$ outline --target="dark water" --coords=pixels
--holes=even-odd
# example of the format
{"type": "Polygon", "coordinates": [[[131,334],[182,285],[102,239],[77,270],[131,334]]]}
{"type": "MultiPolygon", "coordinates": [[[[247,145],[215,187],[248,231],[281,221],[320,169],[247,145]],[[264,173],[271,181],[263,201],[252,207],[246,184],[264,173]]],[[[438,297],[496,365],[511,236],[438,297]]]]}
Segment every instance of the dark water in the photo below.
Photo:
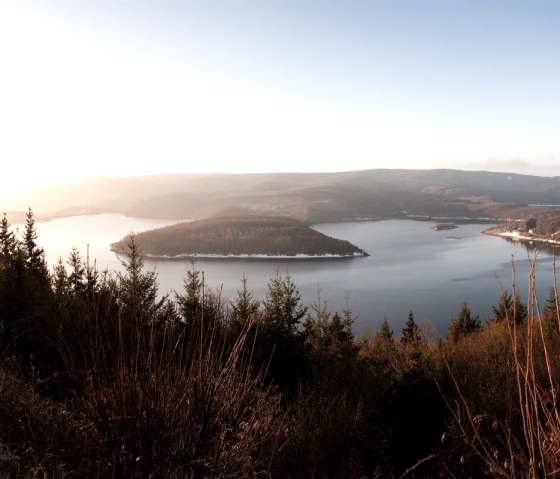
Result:
{"type": "MultiPolygon", "coordinates": [[[[207,284],[222,291],[224,298],[234,297],[244,272],[248,278],[248,285],[257,297],[264,297],[267,281],[276,271],[289,272],[298,286],[306,303],[315,301],[319,287],[331,310],[343,310],[347,293],[355,316],[357,332],[367,326],[374,330],[386,316],[395,331],[399,333],[411,309],[418,321],[428,319],[442,334],[446,330],[450,319],[466,299],[472,311],[485,319],[500,295],[499,280],[504,288],[512,289],[512,254],[515,259],[516,287],[524,299],[527,295],[529,256],[534,254],[531,246],[479,233],[490,225],[470,224],[448,231],[434,231],[430,229],[431,223],[411,220],[385,220],[380,221],[352,222],[315,225],[315,229],[331,236],[348,240],[369,252],[370,257],[350,259],[268,260],[256,259],[196,260],[195,267],[204,271],[207,284]]],[[[85,258],[87,244],[90,244],[90,259],[96,258],[98,267],[120,270],[119,258],[109,250],[109,245],[131,231],[141,231],[177,222],[172,221],[128,218],[120,215],[94,215],[59,219],[38,225],[39,239],[47,254],[47,259],[51,265],[61,256],[66,257],[72,246],[76,246],[85,258]]],[[[161,292],[181,290],[184,273],[192,264],[190,260],[148,260],[145,265],[158,273],[161,292]]],[[[537,286],[542,303],[553,283],[551,251],[539,251],[537,274],[537,286]]]]}

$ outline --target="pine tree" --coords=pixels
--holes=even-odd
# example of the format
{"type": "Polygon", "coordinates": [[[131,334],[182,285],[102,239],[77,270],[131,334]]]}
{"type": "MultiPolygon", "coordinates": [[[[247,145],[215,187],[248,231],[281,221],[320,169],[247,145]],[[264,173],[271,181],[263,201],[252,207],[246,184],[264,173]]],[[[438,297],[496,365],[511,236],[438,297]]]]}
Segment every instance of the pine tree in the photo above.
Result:
{"type": "Polygon", "coordinates": [[[194,327],[201,321],[203,306],[203,284],[201,272],[195,269],[193,265],[186,273],[183,283],[184,294],[175,294],[179,308],[179,312],[188,329],[192,332],[194,327]]]}
{"type": "Polygon", "coordinates": [[[409,311],[407,321],[405,327],[402,331],[401,340],[401,344],[406,345],[414,345],[418,344],[422,342],[420,331],[414,319],[413,311],[409,311]]]}
{"type": "Polygon", "coordinates": [[[311,311],[308,311],[303,326],[304,334],[306,343],[312,350],[319,351],[328,349],[329,337],[329,324],[331,316],[330,312],[328,311],[327,302],[321,299],[321,291],[318,287],[316,302],[311,305],[311,311]]]}
{"type": "Polygon", "coordinates": [[[356,352],[357,348],[354,342],[354,335],[352,329],[351,323],[340,317],[340,316],[336,311],[335,313],[330,321],[328,327],[328,336],[330,339],[330,343],[329,348],[331,352],[341,356],[346,356],[356,352]]]}
{"type": "Polygon", "coordinates": [[[489,320],[498,321],[502,321],[506,320],[520,324],[527,318],[527,306],[521,302],[520,296],[516,293],[514,298],[508,291],[504,291],[501,295],[499,299],[498,307],[493,306],[493,315],[489,320]]]}
{"type": "Polygon", "coordinates": [[[482,326],[478,314],[473,318],[469,309],[466,301],[465,301],[457,315],[451,322],[448,333],[448,337],[454,342],[456,342],[460,339],[481,330],[482,326]]]}
{"type": "Polygon", "coordinates": [[[53,268],[52,282],[55,294],[59,302],[59,303],[64,302],[69,294],[70,290],[70,283],[68,275],[62,258],[59,258],[58,262],[53,268]]]}
{"type": "Polygon", "coordinates": [[[270,361],[268,372],[269,376],[292,392],[297,381],[298,373],[304,366],[305,353],[304,348],[304,336],[300,322],[307,312],[307,308],[301,304],[301,296],[295,284],[289,274],[284,276],[278,273],[269,280],[267,293],[263,304],[264,308],[257,350],[258,361],[262,364],[270,361]]]}
{"type": "MultiPolygon", "coordinates": [[[[85,276],[85,283],[86,291],[87,295],[91,298],[98,290],[100,277],[95,262],[93,266],[90,265],[89,260],[89,251],[86,263],[85,276]]],[[[89,244],[88,247],[89,250],[89,244]]]]}
{"type": "Polygon", "coordinates": [[[385,317],[376,335],[374,340],[377,342],[392,342],[394,334],[390,327],[386,318],[385,317]]]}
{"type": "Polygon", "coordinates": [[[548,335],[555,334],[559,334],[559,323],[560,319],[559,317],[560,305],[556,291],[557,290],[553,287],[549,290],[549,295],[544,306],[542,316],[541,315],[544,330],[546,331],[548,335]]]}
{"type": "Polygon", "coordinates": [[[269,280],[267,293],[264,302],[264,320],[269,330],[274,332],[281,338],[288,340],[300,336],[301,332],[301,321],[307,312],[307,308],[301,304],[301,295],[289,274],[284,276],[278,273],[274,277],[269,280]]]}
{"type": "Polygon", "coordinates": [[[72,248],[68,261],[68,264],[70,268],[70,273],[68,279],[70,287],[72,291],[75,296],[81,296],[86,288],[86,280],[85,276],[86,268],[83,262],[79,253],[76,248],[72,248]]]}
{"type": "Polygon", "coordinates": [[[35,277],[41,280],[44,280],[49,278],[48,270],[43,249],[38,246],[37,241],[38,236],[37,235],[34,216],[30,207],[26,215],[26,223],[24,231],[23,245],[23,249],[29,268],[35,277]]]}
{"type": "Polygon", "coordinates": [[[0,268],[7,267],[13,256],[15,251],[16,245],[16,239],[14,234],[8,221],[5,212],[1,221],[0,222],[0,268]]]}
{"type": "Polygon", "coordinates": [[[258,300],[254,299],[252,294],[247,287],[247,278],[244,273],[241,282],[241,289],[237,291],[237,298],[231,303],[232,313],[230,323],[230,330],[240,333],[255,316],[259,309],[260,303],[258,300]]]}
{"type": "MultiPolygon", "coordinates": [[[[353,327],[355,320],[352,310],[350,306],[350,297],[347,291],[345,297],[345,307],[343,313],[342,322],[346,331],[353,331],[353,327]]],[[[354,339],[353,333],[352,334],[352,339],[354,339]]]]}
{"type": "Polygon", "coordinates": [[[158,313],[160,308],[165,301],[166,297],[157,302],[158,291],[157,276],[155,272],[144,272],[144,257],[141,251],[134,241],[134,237],[131,236],[127,245],[128,247],[125,260],[120,260],[125,272],[118,274],[119,294],[120,305],[125,316],[134,323],[138,324],[147,323],[158,320],[158,313]]]}

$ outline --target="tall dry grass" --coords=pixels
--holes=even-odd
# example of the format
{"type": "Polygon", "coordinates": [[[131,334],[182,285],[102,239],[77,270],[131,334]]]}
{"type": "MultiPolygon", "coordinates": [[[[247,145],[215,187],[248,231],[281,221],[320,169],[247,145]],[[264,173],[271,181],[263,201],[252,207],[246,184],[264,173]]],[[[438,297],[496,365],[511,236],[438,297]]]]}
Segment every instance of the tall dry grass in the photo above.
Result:
{"type": "Polygon", "coordinates": [[[241,356],[247,336],[247,329],[243,332],[229,352],[203,341],[193,340],[186,342],[184,336],[187,332],[180,325],[170,326],[156,340],[153,326],[148,329],[148,338],[138,338],[138,347],[131,350],[123,346],[112,370],[94,370],[90,372],[86,387],[79,403],[84,414],[94,425],[104,444],[109,462],[105,465],[111,472],[133,477],[242,477],[252,475],[267,474],[272,454],[282,440],[283,422],[280,406],[280,395],[262,385],[262,377],[254,375],[241,356]]]}
{"type": "MultiPolygon", "coordinates": [[[[560,476],[560,405],[558,399],[560,380],[560,311],[556,300],[555,331],[551,333],[545,326],[536,291],[536,270],[537,258],[536,254],[530,261],[528,297],[528,318],[519,324],[507,315],[503,324],[491,324],[488,331],[477,336],[467,348],[476,348],[475,343],[484,349],[484,344],[492,354],[501,351],[488,362],[501,371],[499,384],[502,388],[494,393],[502,399],[501,409],[495,400],[492,407],[487,407],[493,401],[483,402],[473,401],[474,395],[469,394],[468,385],[462,382],[457,364],[447,364],[458,398],[449,404],[457,429],[476,458],[482,462],[489,477],[516,478],[551,478],[560,476]],[[494,363],[499,358],[501,364],[494,363]]],[[[557,299],[556,265],[554,260],[554,292],[557,299]]],[[[513,291],[515,295],[515,266],[512,262],[513,291]]],[[[474,352],[473,357],[480,361],[483,356],[480,352],[474,352]]],[[[485,374],[492,374],[491,368],[479,368],[485,374]]],[[[486,381],[482,379],[475,384],[480,388],[486,381]]]]}

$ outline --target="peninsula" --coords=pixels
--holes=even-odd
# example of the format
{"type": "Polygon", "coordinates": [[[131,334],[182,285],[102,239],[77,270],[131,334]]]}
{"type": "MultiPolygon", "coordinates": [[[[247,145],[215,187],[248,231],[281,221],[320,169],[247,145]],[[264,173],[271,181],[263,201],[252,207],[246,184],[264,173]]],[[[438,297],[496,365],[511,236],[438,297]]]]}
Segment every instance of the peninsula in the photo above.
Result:
{"type": "MultiPolygon", "coordinates": [[[[134,240],[147,257],[158,258],[198,257],[207,258],[215,257],[310,258],[324,257],[345,258],[368,256],[366,252],[347,241],[333,238],[323,234],[294,219],[282,217],[250,216],[235,216],[205,219],[196,221],[179,223],[174,225],[144,232],[134,235],[134,240]]],[[[111,249],[117,253],[125,251],[131,237],[127,236],[120,241],[111,245],[111,249]]]]}
{"type": "Polygon", "coordinates": [[[540,243],[544,243],[550,245],[560,245],[560,215],[554,215],[554,216],[531,218],[525,221],[511,221],[501,225],[483,231],[484,234],[498,236],[514,240],[540,243]]]}

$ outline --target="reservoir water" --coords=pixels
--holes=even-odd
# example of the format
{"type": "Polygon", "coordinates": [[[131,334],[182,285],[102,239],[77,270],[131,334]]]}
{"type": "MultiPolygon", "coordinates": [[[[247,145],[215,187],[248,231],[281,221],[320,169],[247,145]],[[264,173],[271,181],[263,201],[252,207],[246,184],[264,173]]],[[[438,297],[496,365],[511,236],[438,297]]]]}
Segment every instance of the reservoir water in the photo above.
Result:
{"type": "MultiPolygon", "coordinates": [[[[441,334],[445,334],[450,318],[456,314],[463,301],[467,301],[473,313],[484,319],[489,315],[500,294],[499,281],[504,288],[512,289],[512,255],[515,260],[517,290],[525,301],[528,287],[529,259],[533,254],[532,246],[481,234],[489,225],[466,224],[452,230],[433,231],[429,222],[406,220],[383,220],[321,224],[312,227],[333,237],[347,240],[370,253],[370,257],[349,259],[225,259],[197,260],[194,267],[205,272],[205,279],[209,287],[221,289],[223,298],[234,298],[243,274],[248,277],[248,285],[257,298],[264,298],[268,279],[278,271],[291,274],[306,304],[314,303],[319,288],[331,311],[343,311],[347,294],[356,320],[355,329],[359,333],[365,326],[375,330],[386,317],[397,335],[404,325],[409,310],[413,311],[418,322],[428,319],[441,334]]],[[[137,232],[176,223],[178,220],[163,220],[131,218],[116,214],[97,215],[68,217],[37,224],[38,242],[45,250],[47,261],[51,267],[62,257],[66,259],[72,247],[76,247],[85,259],[88,244],[91,263],[95,260],[98,269],[122,270],[119,258],[108,246],[132,231],[137,232]]],[[[181,291],[185,271],[194,264],[188,259],[174,260],[146,260],[146,268],[157,272],[161,293],[181,291]]],[[[552,252],[543,249],[538,256],[537,283],[540,301],[543,305],[553,281],[552,252]]]]}

